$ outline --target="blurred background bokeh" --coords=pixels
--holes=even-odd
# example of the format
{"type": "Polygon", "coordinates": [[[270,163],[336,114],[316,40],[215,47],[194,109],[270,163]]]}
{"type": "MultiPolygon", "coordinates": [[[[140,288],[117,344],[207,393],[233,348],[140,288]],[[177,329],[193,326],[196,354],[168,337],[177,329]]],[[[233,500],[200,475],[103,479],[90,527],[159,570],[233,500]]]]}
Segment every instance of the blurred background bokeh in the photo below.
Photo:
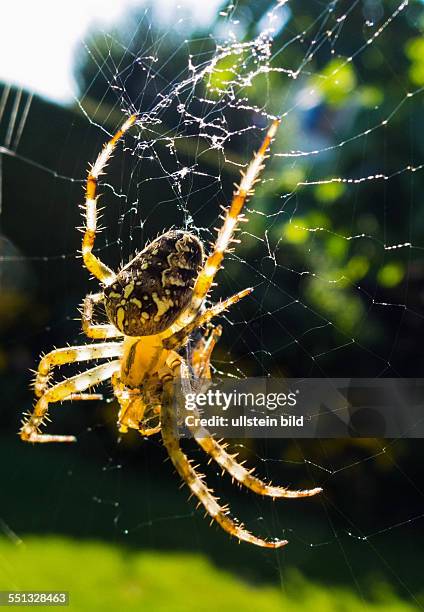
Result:
{"type": "MultiPolygon", "coordinates": [[[[196,510],[168,461],[159,438],[117,437],[114,401],[54,405],[50,430],[77,434],[79,443],[71,447],[26,447],[16,436],[22,413],[32,408],[31,373],[41,353],[63,345],[84,343],[77,311],[86,292],[97,290],[78,257],[84,181],[87,166],[127,113],[137,111],[143,116],[143,129],[130,134],[111,161],[101,188],[105,228],[95,245],[104,261],[116,269],[148,241],[171,225],[191,229],[207,242],[212,239],[220,208],[230,197],[241,167],[250,159],[271,117],[281,113],[284,119],[238,246],[220,274],[215,299],[252,285],[256,291],[223,318],[224,333],[215,354],[214,367],[235,376],[422,377],[423,367],[424,187],[424,6],[420,1],[360,0],[353,2],[215,2],[202,9],[194,2],[127,3],[93,2],[59,7],[45,0],[31,9],[6,1],[0,10],[8,31],[16,19],[24,24],[3,38],[0,79],[0,149],[1,187],[0,242],[0,589],[65,589],[71,592],[71,609],[232,610],[241,605],[246,610],[413,610],[424,606],[422,578],[424,502],[422,468],[424,445],[415,439],[234,440],[234,448],[266,479],[300,488],[320,484],[325,490],[320,499],[277,503],[237,490],[213,465],[205,467],[210,484],[252,530],[268,537],[285,535],[291,544],[282,551],[266,551],[231,541],[196,510]]],[[[185,447],[197,463],[205,463],[200,451],[188,442],[185,447]]]]}

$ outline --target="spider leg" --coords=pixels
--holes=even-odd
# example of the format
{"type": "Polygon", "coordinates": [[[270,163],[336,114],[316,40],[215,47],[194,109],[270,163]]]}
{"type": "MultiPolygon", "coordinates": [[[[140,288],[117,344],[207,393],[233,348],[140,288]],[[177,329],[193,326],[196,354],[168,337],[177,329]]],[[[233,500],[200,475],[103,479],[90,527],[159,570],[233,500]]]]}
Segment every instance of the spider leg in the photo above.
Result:
{"type": "Polygon", "coordinates": [[[113,324],[94,324],[93,319],[94,314],[93,311],[93,306],[101,302],[103,298],[103,293],[97,293],[95,294],[88,294],[84,299],[82,310],[81,312],[82,316],[82,327],[83,331],[87,337],[95,339],[104,339],[122,337],[123,335],[113,324]]]}
{"type": "Polygon", "coordinates": [[[136,115],[131,115],[122,126],[115,134],[104,146],[93,165],[89,171],[86,184],[85,203],[84,207],[85,211],[85,231],[82,244],[82,252],[84,264],[91,273],[99,280],[106,285],[112,284],[116,274],[98,259],[92,252],[94,244],[97,228],[97,190],[98,178],[101,175],[113,152],[117,143],[125,133],[136,121],[136,115]]]}
{"type": "Polygon", "coordinates": [[[43,443],[56,442],[73,442],[77,440],[74,436],[41,434],[39,429],[47,418],[48,408],[49,404],[65,400],[74,393],[79,393],[111,377],[120,367],[120,360],[115,360],[96,367],[65,380],[52,386],[39,398],[27,420],[23,421],[22,427],[19,433],[23,441],[43,443]]]}
{"type": "Polygon", "coordinates": [[[217,327],[211,326],[206,335],[206,334],[201,337],[192,350],[191,360],[190,360],[192,369],[196,378],[201,379],[211,379],[210,364],[211,356],[214,348],[222,333],[222,325],[215,326],[217,327]]]}
{"type": "MultiPolygon", "coordinates": [[[[78,362],[86,361],[103,358],[113,358],[122,355],[122,343],[111,343],[102,343],[90,345],[60,348],[52,351],[44,356],[39,363],[34,384],[34,389],[36,397],[41,397],[47,390],[53,367],[78,362]]],[[[86,397],[80,397],[79,399],[86,399],[86,397]]],[[[72,399],[78,399],[74,396],[72,399]]]]}
{"type": "Polygon", "coordinates": [[[300,498],[314,496],[323,490],[319,487],[305,490],[292,490],[284,487],[267,484],[252,474],[252,470],[248,470],[241,464],[235,460],[236,455],[231,455],[226,452],[225,447],[217,442],[204,428],[190,427],[196,441],[203,450],[218,463],[222,469],[226,471],[236,480],[242,485],[260,495],[276,498],[300,498]]]}
{"type": "Polygon", "coordinates": [[[168,349],[173,349],[184,345],[193,330],[204,325],[228,308],[253,291],[253,288],[247,288],[232,296],[212,306],[196,316],[193,320],[182,328],[163,340],[163,346],[168,349]]]}
{"type": "Polygon", "coordinates": [[[268,541],[253,535],[240,524],[230,517],[228,506],[221,506],[218,500],[214,495],[212,490],[204,483],[203,475],[196,471],[181,448],[174,431],[174,408],[172,400],[173,392],[173,380],[177,377],[188,378],[188,368],[180,356],[175,353],[171,353],[167,361],[168,369],[160,375],[164,386],[164,396],[161,416],[162,434],[163,442],[174,465],[181,478],[186,482],[192,492],[199,500],[209,515],[229,534],[239,539],[261,547],[272,548],[279,548],[287,544],[287,540],[268,541]]]}
{"type": "Polygon", "coordinates": [[[246,201],[253,193],[255,184],[259,179],[259,175],[264,166],[266,154],[280,123],[280,118],[272,122],[258,151],[254,156],[245,173],[242,173],[242,179],[239,186],[236,186],[232,201],[224,216],[224,221],[218,233],[212,253],[207,257],[206,261],[195,282],[191,304],[183,315],[183,322],[190,322],[201,306],[212,285],[215,275],[220,268],[225,253],[233,239],[233,235],[237,228],[237,223],[242,219],[241,212],[246,201]]]}
{"type": "MultiPolygon", "coordinates": [[[[235,460],[236,455],[231,455],[226,452],[226,446],[219,443],[212,437],[206,429],[194,426],[190,428],[196,441],[202,449],[236,480],[242,485],[259,495],[268,496],[275,498],[293,498],[310,497],[322,491],[322,489],[318,487],[308,490],[299,490],[295,491],[287,488],[264,483],[262,480],[252,475],[252,470],[248,470],[241,464],[235,460]]],[[[196,352],[196,346],[193,352],[193,361],[192,365],[195,375],[199,378],[210,378],[210,359],[215,344],[221,333],[221,329],[214,329],[206,341],[203,337],[199,342],[199,348],[196,352]]],[[[196,410],[193,415],[200,416],[196,410]]]]}

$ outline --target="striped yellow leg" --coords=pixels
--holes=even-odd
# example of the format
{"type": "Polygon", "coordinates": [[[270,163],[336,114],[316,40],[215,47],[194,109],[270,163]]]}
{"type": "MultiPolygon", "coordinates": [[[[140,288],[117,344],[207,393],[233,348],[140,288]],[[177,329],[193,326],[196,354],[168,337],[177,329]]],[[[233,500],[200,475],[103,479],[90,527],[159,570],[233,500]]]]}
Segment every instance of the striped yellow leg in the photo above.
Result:
{"type": "Polygon", "coordinates": [[[208,330],[206,334],[202,336],[193,348],[190,362],[194,375],[199,379],[211,379],[210,362],[213,350],[222,333],[222,326],[219,325],[208,330]]]}
{"type": "Polygon", "coordinates": [[[44,356],[40,361],[38,367],[34,384],[34,389],[36,397],[40,397],[46,392],[52,372],[52,369],[56,366],[105,358],[114,358],[122,355],[122,343],[111,343],[102,343],[90,345],[60,348],[52,351],[44,356]]]}
{"type": "Polygon", "coordinates": [[[310,497],[319,493],[323,490],[318,487],[312,489],[300,490],[292,490],[284,487],[267,484],[252,474],[252,470],[247,470],[244,466],[235,460],[236,454],[231,455],[226,452],[226,445],[219,444],[204,428],[194,427],[190,427],[196,441],[206,453],[216,461],[221,468],[229,473],[234,479],[247,488],[260,495],[276,498],[297,498],[310,497]]]}
{"type": "Polygon", "coordinates": [[[224,221],[218,232],[217,238],[212,252],[208,257],[198,276],[194,287],[192,301],[189,309],[183,314],[182,323],[190,322],[201,306],[212,285],[215,276],[220,267],[226,251],[231,243],[238,224],[242,217],[241,213],[244,205],[249,196],[253,195],[255,185],[263,168],[267,152],[280,124],[280,118],[272,122],[258,151],[254,156],[242,178],[234,193],[232,201],[224,216],[224,221]]]}
{"type": "Polygon", "coordinates": [[[95,294],[88,294],[84,300],[82,310],[82,327],[83,331],[87,337],[95,339],[104,339],[122,337],[123,335],[113,324],[95,324],[93,321],[93,308],[95,304],[99,304],[103,299],[103,293],[97,293],[95,294]]]}
{"type": "Polygon", "coordinates": [[[212,306],[197,316],[189,323],[184,327],[167,338],[163,339],[163,346],[167,349],[173,349],[184,345],[191,333],[197,328],[201,327],[207,323],[213,318],[217,316],[234,304],[253,291],[253,288],[247,288],[232,296],[212,306]]]}
{"type": "Polygon", "coordinates": [[[126,120],[122,126],[108,142],[104,146],[90,170],[87,178],[85,200],[85,231],[83,239],[82,248],[83,261],[88,270],[105,285],[111,284],[115,277],[115,273],[98,259],[92,252],[94,244],[97,228],[97,187],[99,176],[101,175],[115,148],[117,143],[127,131],[136,122],[136,115],[132,115],[126,120]]]}
{"type": "Polygon", "coordinates": [[[57,442],[73,442],[77,439],[74,436],[41,434],[40,429],[47,418],[49,404],[52,403],[62,401],[76,393],[79,394],[89,388],[101,382],[110,378],[120,367],[120,360],[114,360],[67,379],[50,387],[38,400],[32,412],[24,422],[20,431],[20,436],[22,440],[30,442],[44,443],[57,442]]]}
{"type": "Polygon", "coordinates": [[[173,381],[177,378],[187,379],[188,369],[181,357],[175,353],[171,353],[167,361],[168,371],[163,373],[161,378],[164,386],[164,395],[161,416],[162,434],[163,442],[178,473],[205,509],[207,513],[214,520],[229,534],[241,540],[261,547],[272,548],[279,548],[287,544],[287,540],[268,541],[251,534],[245,527],[229,516],[229,506],[221,506],[218,499],[204,481],[204,476],[196,471],[182,450],[174,431],[173,381]]]}

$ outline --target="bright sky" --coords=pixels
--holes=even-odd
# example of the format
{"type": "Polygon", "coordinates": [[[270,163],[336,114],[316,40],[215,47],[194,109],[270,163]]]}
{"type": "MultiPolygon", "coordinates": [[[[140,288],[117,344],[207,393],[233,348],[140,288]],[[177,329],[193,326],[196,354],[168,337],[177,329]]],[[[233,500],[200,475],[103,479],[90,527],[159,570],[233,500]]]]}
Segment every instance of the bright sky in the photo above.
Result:
{"type": "MultiPolygon", "coordinates": [[[[143,7],[145,3],[141,0],[0,0],[0,21],[3,25],[0,37],[0,80],[26,88],[51,99],[61,102],[71,101],[77,92],[72,73],[75,52],[80,47],[88,29],[95,25],[107,31],[129,7],[143,7]]],[[[169,17],[170,11],[176,12],[180,9],[185,16],[189,7],[191,18],[198,24],[207,24],[212,18],[221,0],[180,0],[179,4],[171,0],[156,0],[154,4],[158,14],[169,17]]]]}

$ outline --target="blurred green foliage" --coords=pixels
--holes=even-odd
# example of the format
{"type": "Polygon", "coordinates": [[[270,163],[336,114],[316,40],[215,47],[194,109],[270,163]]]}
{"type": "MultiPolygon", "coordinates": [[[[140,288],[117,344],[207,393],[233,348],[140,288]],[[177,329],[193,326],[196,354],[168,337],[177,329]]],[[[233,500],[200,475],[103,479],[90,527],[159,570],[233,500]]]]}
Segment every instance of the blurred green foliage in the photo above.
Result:
{"type": "Polygon", "coordinates": [[[409,39],[405,46],[405,51],[407,56],[411,62],[409,69],[409,75],[411,83],[420,87],[424,85],[424,37],[417,37],[409,39]]]}
{"type": "Polygon", "coordinates": [[[331,60],[327,63],[322,71],[311,77],[309,86],[318,91],[324,101],[331,107],[339,108],[345,104],[355,89],[357,84],[357,79],[355,71],[352,64],[341,58],[336,60],[331,60]]]}
{"type": "MultiPolygon", "coordinates": [[[[376,581],[371,598],[363,599],[348,589],[315,583],[293,569],[287,573],[283,591],[273,586],[250,584],[215,566],[203,555],[149,551],[135,552],[96,542],[79,543],[68,539],[54,537],[34,538],[26,538],[24,545],[18,546],[0,539],[0,558],[7,559],[5,576],[0,575],[0,589],[69,591],[70,609],[74,612],[133,610],[148,609],[157,612],[221,612],[232,612],[238,608],[248,612],[294,612],[300,610],[306,612],[333,612],[345,610],[351,612],[412,612],[416,607],[399,599],[387,583],[376,581]]],[[[54,610],[52,606],[42,607],[54,610]]]]}

